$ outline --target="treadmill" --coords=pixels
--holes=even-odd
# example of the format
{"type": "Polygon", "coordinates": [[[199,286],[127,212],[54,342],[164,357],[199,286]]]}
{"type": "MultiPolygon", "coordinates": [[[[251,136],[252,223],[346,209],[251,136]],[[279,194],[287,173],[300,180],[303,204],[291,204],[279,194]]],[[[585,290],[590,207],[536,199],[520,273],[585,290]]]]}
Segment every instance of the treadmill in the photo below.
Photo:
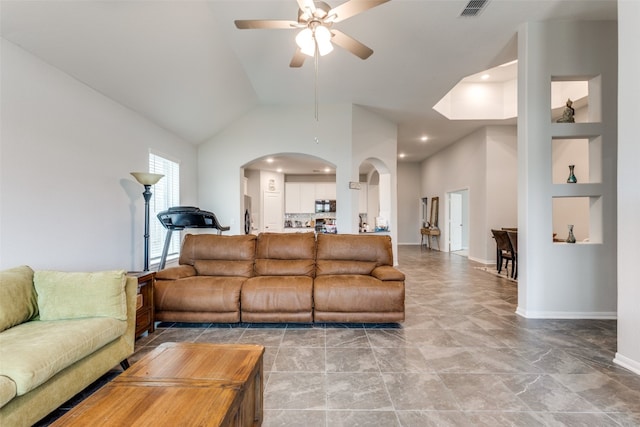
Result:
{"type": "Polygon", "coordinates": [[[196,207],[190,206],[176,206],[168,209],[157,214],[157,217],[161,223],[167,230],[164,246],[159,266],[159,270],[164,269],[167,255],[173,231],[176,230],[182,230],[186,228],[213,228],[217,229],[219,234],[230,229],[230,226],[221,226],[214,213],[202,210],[196,207]]]}

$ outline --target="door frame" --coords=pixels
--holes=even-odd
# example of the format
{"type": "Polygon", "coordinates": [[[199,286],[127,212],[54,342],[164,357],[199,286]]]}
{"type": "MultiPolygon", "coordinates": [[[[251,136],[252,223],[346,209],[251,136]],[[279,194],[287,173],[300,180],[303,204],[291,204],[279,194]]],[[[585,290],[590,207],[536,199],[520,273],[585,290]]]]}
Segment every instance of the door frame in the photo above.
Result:
{"type": "Polygon", "coordinates": [[[462,203],[462,221],[463,233],[462,250],[468,250],[470,245],[468,239],[471,234],[470,225],[470,212],[469,208],[470,202],[471,190],[467,187],[466,187],[445,191],[445,198],[446,202],[444,207],[445,209],[446,226],[444,229],[444,240],[446,243],[445,247],[447,252],[450,252],[450,240],[451,214],[450,209],[451,193],[462,193],[466,192],[466,197],[463,196],[462,203]],[[467,243],[465,246],[465,239],[464,237],[465,231],[466,229],[467,243]],[[468,215],[465,215],[465,203],[467,207],[466,211],[468,215]]]}

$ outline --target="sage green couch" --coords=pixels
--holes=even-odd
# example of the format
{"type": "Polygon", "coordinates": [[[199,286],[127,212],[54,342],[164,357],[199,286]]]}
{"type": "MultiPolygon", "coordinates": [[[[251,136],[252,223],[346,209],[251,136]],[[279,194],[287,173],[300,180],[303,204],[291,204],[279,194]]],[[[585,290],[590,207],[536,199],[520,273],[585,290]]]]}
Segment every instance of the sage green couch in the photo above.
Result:
{"type": "Polygon", "coordinates": [[[31,426],[123,361],[134,352],[134,344],[137,280],[121,271],[88,273],[34,272],[28,265],[0,271],[0,426],[31,426]]]}

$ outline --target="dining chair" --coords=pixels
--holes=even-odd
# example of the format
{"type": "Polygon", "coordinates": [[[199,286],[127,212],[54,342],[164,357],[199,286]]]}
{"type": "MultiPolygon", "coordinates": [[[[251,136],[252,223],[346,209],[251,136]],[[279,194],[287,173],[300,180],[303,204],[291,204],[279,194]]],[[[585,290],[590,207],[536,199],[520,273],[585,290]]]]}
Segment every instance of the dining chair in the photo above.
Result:
{"type": "Polygon", "coordinates": [[[507,234],[512,248],[513,254],[512,252],[513,257],[512,262],[512,277],[514,280],[517,279],[518,269],[518,232],[509,230],[508,229],[507,234]]]}
{"type": "Polygon", "coordinates": [[[507,231],[503,230],[498,230],[492,229],[491,231],[496,242],[496,246],[497,262],[496,267],[499,274],[502,270],[503,262],[508,275],[508,266],[510,259],[513,265],[514,256],[514,252],[508,237],[507,231]]]}

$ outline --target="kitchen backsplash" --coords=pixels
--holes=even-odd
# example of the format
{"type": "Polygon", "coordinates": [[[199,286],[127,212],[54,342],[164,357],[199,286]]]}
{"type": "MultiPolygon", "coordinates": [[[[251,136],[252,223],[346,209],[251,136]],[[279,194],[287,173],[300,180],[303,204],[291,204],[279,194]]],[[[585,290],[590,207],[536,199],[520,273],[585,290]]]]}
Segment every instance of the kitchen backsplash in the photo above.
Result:
{"type": "Polygon", "coordinates": [[[331,220],[335,220],[335,213],[320,213],[316,214],[285,214],[284,223],[284,228],[303,228],[314,227],[317,219],[331,220]]]}

